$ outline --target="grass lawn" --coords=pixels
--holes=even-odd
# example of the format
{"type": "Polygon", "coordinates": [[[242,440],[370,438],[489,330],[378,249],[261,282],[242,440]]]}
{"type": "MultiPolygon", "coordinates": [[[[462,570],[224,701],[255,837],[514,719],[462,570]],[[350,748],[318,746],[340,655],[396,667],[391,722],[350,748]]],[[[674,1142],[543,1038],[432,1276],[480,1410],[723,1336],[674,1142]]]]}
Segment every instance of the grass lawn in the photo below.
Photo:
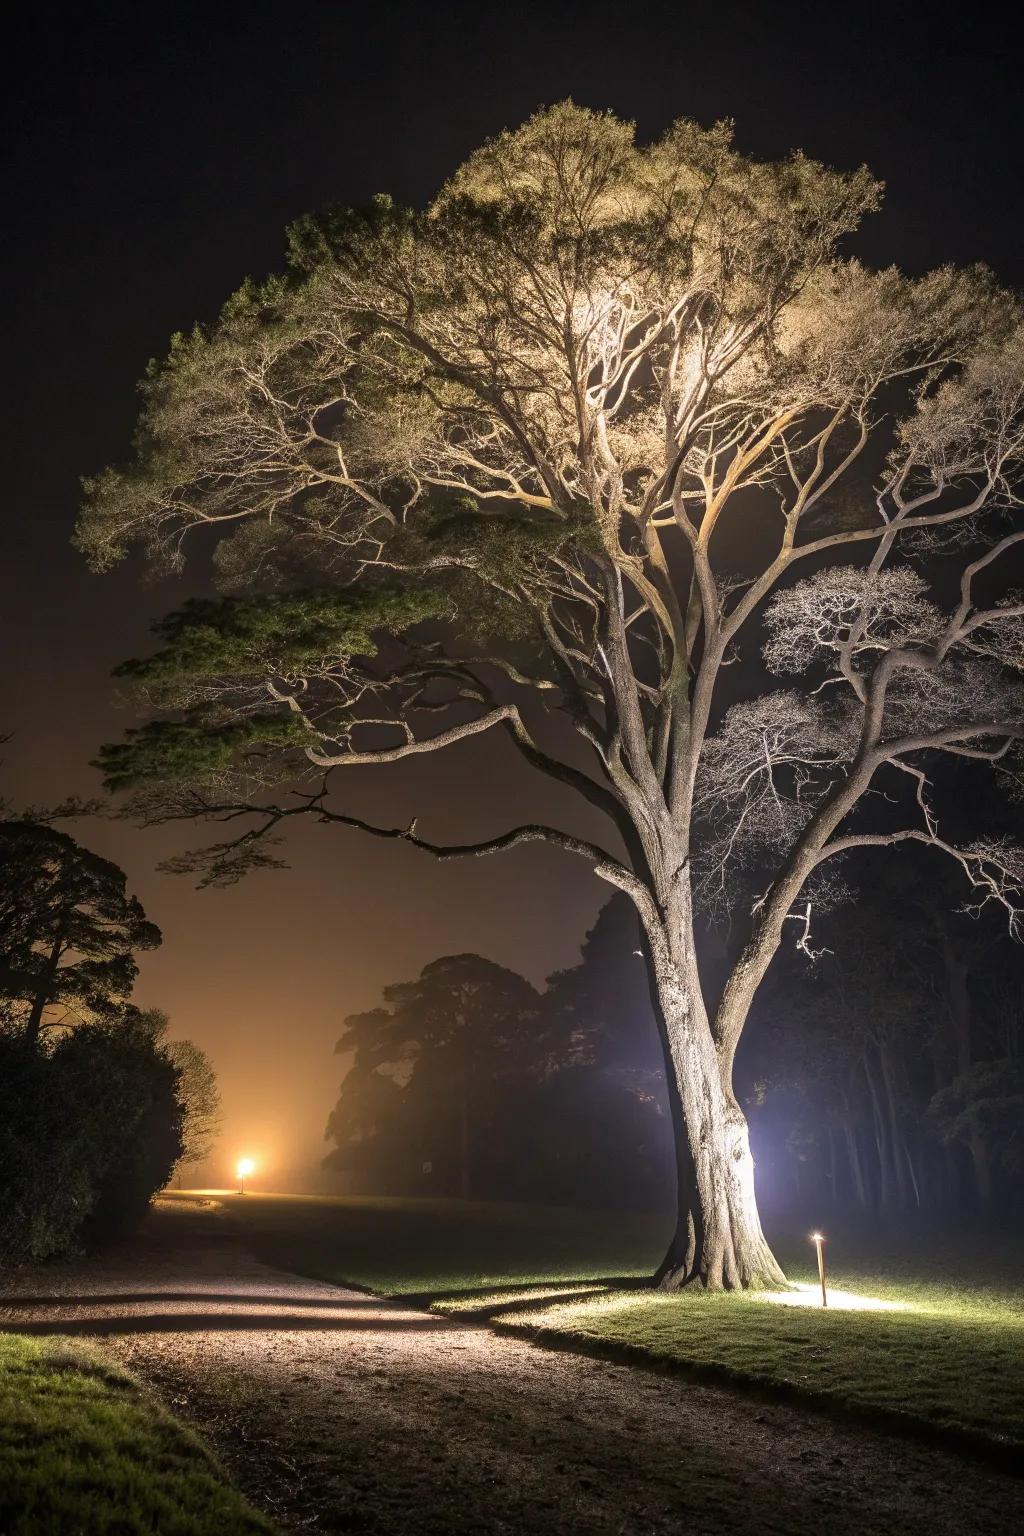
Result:
{"type": "Polygon", "coordinates": [[[497,1328],[528,1333],[543,1340],[748,1385],[890,1426],[916,1428],[1010,1456],[1024,1449],[1024,1240],[1015,1235],[956,1235],[956,1243],[927,1234],[832,1233],[826,1246],[831,1297],[827,1312],[817,1305],[815,1259],[806,1234],[770,1234],[789,1278],[805,1288],[790,1299],[810,1304],[784,1305],[749,1295],[664,1295],[631,1287],[628,1281],[651,1273],[665,1238],[665,1221],[657,1217],[440,1201],[246,1195],[223,1200],[256,1252],[280,1267],[393,1295],[418,1296],[441,1312],[474,1312],[497,1328]]]}
{"type": "Polygon", "coordinates": [[[60,1341],[0,1333],[0,1530],[13,1536],[131,1536],[158,1531],[166,1536],[271,1536],[272,1526],[230,1487],[196,1436],[163,1410],[128,1373],[94,1349],[60,1341]]]}
{"type": "Polygon", "coordinates": [[[666,1240],[663,1218],[495,1203],[367,1197],[293,1196],[213,1193],[243,1231],[248,1245],[268,1262],[318,1279],[354,1284],[388,1296],[416,1296],[430,1301],[439,1294],[577,1280],[646,1277],[666,1240]]]}
{"type": "MultiPolygon", "coordinates": [[[[988,1240],[983,1250],[966,1260],[939,1242],[920,1237],[901,1243],[880,1241],[836,1258],[828,1310],[820,1309],[816,1274],[799,1253],[786,1263],[787,1275],[803,1287],[790,1304],[751,1295],[674,1296],[635,1291],[601,1292],[592,1298],[537,1304],[528,1300],[492,1315],[494,1325],[562,1344],[689,1370],[707,1378],[738,1382],[849,1413],[882,1426],[916,1428],[1004,1454],[1005,1460],[1024,1452],[1024,1295],[1021,1290],[1022,1245],[988,1240]]],[[[497,1308],[503,1299],[495,1295],[476,1304],[497,1308]]]]}

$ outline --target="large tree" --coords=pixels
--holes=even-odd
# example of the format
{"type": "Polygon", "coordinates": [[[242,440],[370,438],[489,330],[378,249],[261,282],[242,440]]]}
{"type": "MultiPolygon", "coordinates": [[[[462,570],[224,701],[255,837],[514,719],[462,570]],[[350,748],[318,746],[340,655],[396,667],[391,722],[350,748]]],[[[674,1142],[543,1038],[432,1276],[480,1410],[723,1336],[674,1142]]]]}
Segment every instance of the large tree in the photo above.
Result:
{"type": "Polygon", "coordinates": [[[390,764],[492,730],[607,820],[607,838],[579,837],[570,824],[522,825],[471,846],[443,847],[411,827],[366,829],[449,858],[545,840],[579,857],[636,903],[662,1031],[678,1146],[678,1226],[659,1276],[665,1285],[743,1286],[782,1279],[759,1225],[746,1123],[732,1087],[733,1060],[751,1002],[787,930],[809,947],[808,922],[849,849],[917,840],[957,860],[977,898],[1013,906],[1024,863],[1005,839],[945,837],[929,792],[930,765],[951,753],[1009,762],[1021,733],[1024,602],[1006,590],[1003,567],[1024,536],[1019,517],[1024,350],[1018,305],[984,272],[942,270],[918,280],[866,268],[840,251],[880,192],[866,171],[838,174],[798,154],[783,163],[757,163],[734,150],[728,128],[680,122],[647,148],[613,117],[562,104],[480,148],[422,214],[379,199],[363,212],[336,210],[294,228],[287,275],[240,289],[213,326],[176,339],[168,360],[149,372],[135,461],[92,482],[78,542],[100,569],[138,542],[174,567],[191,541],[212,554],[223,592],[165,620],[159,653],[127,669],[163,716],[103,754],[110,785],[143,787],[143,813],[255,817],[191,864],[216,881],[275,859],[267,841],[294,814],[363,827],[335,798],[352,766],[390,764]],[[698,968],[694,918],[718,900],[745,938],[725,986],[705,989],[698,968]],[[742,866],[761,870],[760,890],[741,905],[729,881],[742,866]],[[750,659],[761,641],[769,669],[796,679],[780,689],[750,659]],[[282,790],[297,773],[316,776],[301,799],[282,790]]]}

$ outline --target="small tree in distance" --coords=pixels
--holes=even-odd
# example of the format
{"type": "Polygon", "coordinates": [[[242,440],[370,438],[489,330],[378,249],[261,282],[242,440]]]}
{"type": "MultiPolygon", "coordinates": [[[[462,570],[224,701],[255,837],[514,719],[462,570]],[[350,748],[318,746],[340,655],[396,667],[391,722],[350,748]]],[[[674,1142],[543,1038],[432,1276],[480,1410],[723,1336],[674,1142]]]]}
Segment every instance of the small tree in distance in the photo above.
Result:
{"type": "Polygon", "coordinates": [[[1015,924],[1024,857],[1005,839],[946,837],[929,786],[933,765],[952,753],[1008,764],[1022,735],[1024,601],[1007,586],[1006,558],[1019,543],[1024,347],[1018,305],[983,272],[942,270],[916,281],[841,257],[840,244],[880,199],[868,173],[837,174],[802,156],[761,164],[735,152],[728,129],[678,122],[653,146],[638,148],[627,124],[565,103],[488,143],[468,160],[423,214],[379,200],[364,212],[334,211],[295,226],[287,275],[240,289],[214,327],[176,339],[167,362],[150,372],[134,464],[93,481],[77,540],[98,569],[141,541],[156,560],[178,566],[192,534],[202,533],[226,596],[192,603],[161,625],[162,650],[125,668],[161,717],[102,753],[109,785],[140,790],[142,816],[245,818],[229,839],[178,861],[216,883],[274,862],[273,835],[296,814],[403,840],[440,858],[482,856],[540,839],[583,859],[635,903],[662,1033],[677,1142],[678,1223],[659,1275],[663,1284],[741,1287],[782,1280],[758,1220],[746,1122],[732,1087],[733,1059],[753,998],[787,931],[810,950],[810,923],[849,851],[917,841],[958,862],[973,900],[1003,904],[1015,924]],[[441,846],[417,828],[367,826],[334,798],[352,766],[388,764],[497,729],[527,761],[598,813],[608,834],[583,837],[572,824],[520,825],[472,845],[441,846]],[[695,921],[726,908],[744,943],[723,986],[707,989],[698,970],[695,921]],[[782,688],[749,664],[760,638],[767,669],[794,679],[782,688]],[[734,877],[757,874],[753,896],[734,877]],[[305,775],[303,795],[279,793],[305,775]]]}
{"type": "Polygon", "coordinates": [[[182,1108],[182,1151],[178,1166],[193,1166],[204,1161],[212,1151],[221,1123],[221,1098],[212,1064],[204,1051],[191,1040],[173,1040],[165,1043],[164,1051],[179,1073],[177,1092],[182,1108]]]}

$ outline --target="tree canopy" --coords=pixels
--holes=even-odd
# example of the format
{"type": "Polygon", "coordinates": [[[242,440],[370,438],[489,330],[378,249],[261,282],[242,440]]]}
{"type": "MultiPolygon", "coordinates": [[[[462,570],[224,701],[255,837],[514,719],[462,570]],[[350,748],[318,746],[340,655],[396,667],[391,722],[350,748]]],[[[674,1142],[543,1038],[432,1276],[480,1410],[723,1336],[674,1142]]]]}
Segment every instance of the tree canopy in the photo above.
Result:
{"type": "Polygon", "coordinates": [[[9,1018],[36,1037],[45,1025],[109,1016],[129,997],[138,971],[134,953],[155,948],[162,942],[158,927],[148,921],[138,899],[127,894],[125,872],[51,826],[24,820],[0,822],[0,862],[5,872],[0,894],[0,992],[9,1018]]]}

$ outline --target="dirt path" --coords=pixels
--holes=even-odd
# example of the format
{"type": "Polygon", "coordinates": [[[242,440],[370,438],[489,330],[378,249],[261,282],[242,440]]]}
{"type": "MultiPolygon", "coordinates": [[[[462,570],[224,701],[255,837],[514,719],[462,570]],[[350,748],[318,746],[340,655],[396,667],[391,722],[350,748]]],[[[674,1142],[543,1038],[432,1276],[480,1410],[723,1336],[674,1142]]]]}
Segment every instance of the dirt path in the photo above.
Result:
{"type": "Polygon", "coordinates": [[[849,1427],[785,1406],[767,1406],[731,1392],[561,1353],[272,1269],[247,1254],[214,1212],[167,1202],[154,1211],[141,1237],[98,1262],[22,1274],[0,1292],[0,1327],[99,1337],[208,1437],[240,1485],[288,1530],[434,1536],[455,1532],[541,1536],[651,1536],[655,1533],[744,1533],[957,1536],[1024,1529],[1024,1483],[954,1455],[849,1427]]]}

